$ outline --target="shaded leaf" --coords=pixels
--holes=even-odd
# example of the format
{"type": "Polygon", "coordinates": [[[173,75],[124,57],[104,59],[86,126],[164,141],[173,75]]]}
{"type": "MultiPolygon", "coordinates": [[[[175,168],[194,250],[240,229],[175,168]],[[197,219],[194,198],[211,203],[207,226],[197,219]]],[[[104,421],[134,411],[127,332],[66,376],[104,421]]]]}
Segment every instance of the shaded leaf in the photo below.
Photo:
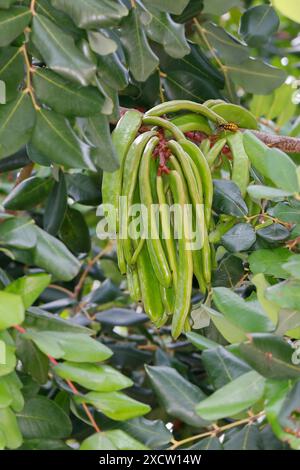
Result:
{"type": "Polygon", "coordinates": [[[63,221],[61,227],[60,232],[60,236],[62,240],[71,251],[75,253],[89,253],[91,246],[91,241],[88,227],[84,218],[80,211],[68,207],[63,221]]]}
{"type": "Polygon", "coordinates": [[[16,217],[1,222],[0,227],[0,245],[4,245],[22,249],[29,249],[34,247],[36,243],[37,237],[35,228],[34,221],[28,218],[22,217],[16,217]]]}
{"type": "Polygon", "coordinates": [[[296,280],[290,279],[291,280],[284,281],[278,284],[268,287],[266,291],[266,298],[271,301],[284,308],[291,309],[300,310],[300,280],[296,280]]]}
{"type": "Polygon", "coordinates": [[[0,14],[0,47],[8,46],[16,37],[20,35],[28,24],[31,17],[31,13],[29,9],[25,7],[17,6],[19,7],[13,7],[6,11],[1,9],[0,14]]]}
{"type": "Polygon", "coordinates": [[[275,11],[271,5],[257,5],[245,11],[241,18],[239,32],[248,45],[252,47],[260,47],[270,39],[271,35],[275,33],[279,26],[279,19],[275,11]]]}
{"type": "Polygon", "coordinates": [[[35,176],[31,177],[26,179],[16,186],[13,189],[5,199],[3,202],[4,208],[11,210],[28,210],[37,205],[42,203],[47,196],[54,181],[50,178],[43,178],[35,176]]]}
{"type": "Polygon", "coordinates": [[[5,81],[5,92],[6,102],[10,101],[16,97],[18,88],[23,79],[24,74],[23,67],[23,60],[21,52],[19,48],[13,47],[6,47],[0,50],[0,80],[5,81]]]}
{"type": "Polygon", "coordinates": [[[217,213],[222,213],[233,216],[238,217],[242,217],[248,213],[248,209],[243,199],[239,188],[234,182],[225,180],[213,180],[214,187],[214,191],[213,208],[217,213]]]}
{"type": "Polygon", "coordinates": [[[249,424],[244,427],[240,430],[235,433],[224,445],[224,450],[260,450],[260,445],[261,437],[259,429],[254,425],[249,424]]]}
{"type": "Polygon", "coordinates": [[[135,310],[122,308],[114,308],[101,312],[97,313],[95,317],[98,322],[105,324],[115,326],[115,325],[122,326],[129,326],[141,323],[148,321],[147,315],[140,313],[136,312],[135,310]]]}
{"type": "Polygon", "coordinates": [[[226,249],[232,252],[239,252],[249,250],[256,240],[256,234],[254,228],[249,224],[243,223],[239,223],[230,229],[226,234],[222,236],[221,241],[226,249]]]}
{"type": "Polygon", "coordinates": [[[61,170],[59,173],[58,179],[55,183],[48,197],[44,213],[43,224],[45,230],[52,235],[56,235],[58,232],[64,219],[67,208],[67,194],[66,183],[64,174],[61,170]]]}
{"type": "MultiPolygon", "coordinates": [[[[147,450],[147,447],[142,444],[138,441],[130,436],[122,430],[112,430],[95,434],[84,440],[80,447],[80,450],[143,450],[147,450]]],[[[101,456],[100,458],[100,464],[101,462],[101,456]]]]}
{"type": "Polygon", "coordinates": [[[283,268],[283,264],[287,262],[292,255],[290,251],[286,248],[278,248],[274,249],[261,249],[254,252],[249,256],[250,270],[251,268],[252,273],[257,274],[262,273],[266,275],[269,275],[284,279],[288,277],[288,272],[283,268]]]}

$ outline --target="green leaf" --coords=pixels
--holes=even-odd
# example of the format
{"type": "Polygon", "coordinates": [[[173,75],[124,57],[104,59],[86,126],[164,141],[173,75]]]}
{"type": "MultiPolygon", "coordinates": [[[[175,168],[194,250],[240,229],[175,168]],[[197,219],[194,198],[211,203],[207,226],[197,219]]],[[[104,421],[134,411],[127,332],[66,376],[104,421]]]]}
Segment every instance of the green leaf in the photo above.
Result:
{"type": "Polygon", "coordinates": [[[0,80],[5,81],[5,86],[6,102],[7,102],[13,99],[17,96],[17,91],[22,81],[24,76],[23,65],[23,60],[20,48],[14,47],[5,47],[0,50],[0,80]]]}
{"type": "Polygon", "coordinates": [[[9,406],[15,411],[19,411],[23,408],[24,404],[24,399],[22,394],[21,389],[23,385],[15,371],[12,373],[1,378],[0,385],[0,408],[4,408],[9,406]],[[6,405],[3,403],[6,402],[6,405]]]}
{"type": "Polygon", "coordinates": [[[217,437],[212,436],[207,438],[202,439],[191,446],[187,448],[190,450],[224,450],[222,445],[217,437]]]}
{"type": "Polygon", "coordinates": [[[84,363],[79,364],[70,362],[63,362],[54,367],[54,372],[64,379],[69,379],[90,390],[105,392],[117,391],[129,387],[133,384],[131,380],[116,370],[109,366],[105,365],[99,365],[84,363]]]}
{"type": "Polygon", "coordinates": [[[167,429],[163,421],[159,420],[149,420],[143,417],[140,417],[120,423],[119,423],[118,427],[136,439],[137,439],[147,446],[154,449],[163,446],[167,444],[172,441],[172,436],[171,432],[167,429]]]}
{"type": "MultiPolygon", "coordinates": [[[[279,336],[285,335],[290,337],[299,339],[299,334],[297,335],[300,324],[300,311],[296,310],[288,310],[282,309],[279,313],[279,318],[277,327],[275,333],[279,336]]],[[[279,306],[276,307],[279,309],[279,306]]]]}
{"type": "Polygon", "coordinates": [[[167,77],[163,79],[163,82],[166,96],[169,100],[176,99],[186,99],[196,101],[203,101],[212,97],[215,98],[221,98],[221,94],[213,81],[209,81],[206,77],[184,70],[178,68],[177,70],[168,70],[167,77]]]}
{"type": "Polygon", "coordinates": [[[197,413],[204,419],[215,420],[232,416],[242,411],[247,409],[257,402],[262,397],[264,389],[265,379],[255,371],[252,371],[242,375],[215,392],[210,396],[198,404],[196,408],[197,413]]]}
{"type": "Polygon", "coordinates": [[[7,331],[0,331],[0,339],[5,345],[5,363],[3,364],[0,363],[0,377],[5,376],[10,373],[14,371],[16,367],[17,361],[15,353],[15,344],[13,340],[7,331]]]}
{"type": "Polygon", "coordinates": [[[20,7],[11,7],[8,11],[0,10],[0,47],[4,47],[10,44],[16,37],[20,35],[28,24],[31,18],[31,13],[28,8],[19,6],[20,7]]]}
{"type": "Polygon", "coordinates": [[[217,329],[226,340],[230,343],[237,343],[245,340],[246,338],[245,332],[232,322],[223,315],[215,310],[209,307],[203,306],[207,312],[210,316],[214,324],[217,329]]]}
{"type": "Polygon", "coordinates": [[[25,309],[31,306],[38,298],[50,283],[52,277],[47,274],[39,273],[20,277],[11,283],[5,288],[5,292],[7,292],[19,295],[22,298],[25,309]]]}
{"type": "Polygon", "coordinates": [[[129,81],[129,73],[127,69],[121,61],[117,53],[112,53],[107,55],[98,57],[98,68],[97,73],[99,77],[115,90],[123,90],[128,85],[129,81]]]}
{"type": "Polygon", "coordinates": [[[290,256],[287,262],[282,265],[283,269],[289,273],[290,273],[290,275],[297,279],[300,279],[300,256],[298,255],[294,255],[290,256]]]}
{"type": "Polygon", "coordinates": [[[71,322],[60,317],[49,313],[37,307],[31,307],[26,311],[25,327],[33,330],[42,331],[64,332],[68,333],[93,335],[93,331],[74,322],[71,322]]]}
{"type": "Polygon", "coordinates": [[[34,176],[26,179],[16,186],[13,189],[5,199],[3,202],[4,207],[9,210],[28,210],[32,208],[37,205],[41,204],[47,196],[54,181],[50,178],[43,178],[34,176]]]}
{"type": "Polygon", "coordinates": [[[17,339],[17,355],[22,363],[22,371],[30,376],[39,384],[45,384],[48,379],[49,364],[49,360],[47,356],[40,351],[31,340],[24,338],[24,335],[19,335],[17,339]]]}
{"type": "Polygon", "coordinates": [[[213,300],[219,310],[224,314],[227,319],[243,331],[246,332],[265,332],[274,330],[275,326],[259,307],[259,305],[248,302],[227,288],[218,287],[213,289],[213,300]]]}
{"type": "Polygon", "coordinates": [[[67,80],[50,70],[40,68],[36,68],[33,75],[33,83],[36,95],[40,101],[53,109],[53,110],[66,116],[88,116],[100,113],[102,110],[104,105],[105,99],[97,89],[93,87],[84,87],[67,80]]]}
{"type": "Polygon", "coordinates": [[[186,379],[173,368],[164,366],[146,366],[146,371],[153,387],[163,407],[169,415],[173,416],[192,426],[201,427],[208,423],[206,423],[195,414],[195,406],[200,400],[204,399],[205,395],[200,389],[186,379]]]}
{"type": "Polygon", "coordinates": [[[38,397],[32,398],[26,401],[24,408],[21,412],[17,414],[18,424],[24,437],[29,439],[34,438],[53,438],[54,435],[58,439],[60,438],[69,437],[72,430],[72,424],[67,414],[52,400],[45,397],[40,396],[38,397]]]}
{"type": "Polygon", "coordinates": [[[169,13],[160,12],[149,5],[148,9],[151,18],[145,25],[145,29],[147,34],[150,39],[159,43],[162,44],[167,54],[175,58],[180,58],[185,56],[191,51],[185,36],[185,26],[181,24],[174,22],[169,13]]]}
{"type": "Polygon", "coordinates": [[[243,199],[239,187],[235,183],[231,181],[221,180],[213,180],[214,186],[214,191],[213,208],[217,213],[221,213],[238,217],[242,217],[248,214],[248,209],[243,199]]]}
{"type": "Polygon", "coordinates": [[[34,263],[38,266],[43,268],[57,279],[60,280],[71,280],[76,276],[80,268],[80,263],[70,252],[63,243],[38,227],[36,227],[37,235],[37,242],[34,253],[34,263]]]}
{"type": "Polygon", "coordinates": [[[21,296],[12,293],[8,293],[0,290],[0,330],[4,330],[14,325],[17,325],[22,323],[24,319],[24,307],[21,296]]]}
{"type": "Polygon", "coordinates": [[[99,189],[101,185],[101,180],[98,175],[92,174],[87,175],[80,173],[70,174],[65,175],[67,183],[67,187],[68,195],[76,202],[86,205],[99,205],[101,201],[101,193],[99,189]]]}
{"type": "Polygon", "coordinates": [[[272,224],[257,230],[256,232],[257,236],[258,236],[265,241],[270,244],[274,244],[282,242],[288,238],[289,238],[290,234],[290,232],[287,228],[282,225],[277,223],[272,224]]]}
{"type": "Polygon", "coordinates": [[[234,83],[240,86],[249,93],[264,94],[270,93],[284,82],[286,78],[286,72],[280,68],[274,67],[258,59],[249,58],[242,63],[226,65],[226,69],[230,78],[234,81],[234,83]]]}
{"type": "Polygon", "coordinates": [[[293,193],[291,191],[279,189],[261,185],[251,185],[247,187],[247,192],[252,199],[255,200],[265,199],[273,201],[276,201],[281,200],[289,196],[292,196],[293,193]]]}
{"type": "Polygon", "coordinates": [[[43,57],[48,66],[53,70],[66,78],[77,82],[86,87],[94,78],[96,69],[95,65],[87,59],[77,48],[72,37],[64,32],[45,16],[39,14],[34,16],[32,31],[32,38],[33,42],[43,57]]]}
{"type": "MultiPolygon", "coordinates": [[[[94,434],[83,441],[80,447],[80,450],[147,450],[148,448],[135,439],[130,436],[122,430],[112,430],[94,434]]],[[[100,465],[101,463],[101,456],[100,458],[100,465]]]]}
{"type": "Polygon", "coordinates": [[[225,443],[224,448],[226,450],[261,450],[261,434],[259,430],[256,426],[252,424],[248,424],[242,429],[238,431],[225,443]]]}
{"type": "Polygon", "coordinates": [[[267,289],[270,285],[266,280],[264,274],[259,273],[252,277],[251,281],[255,285],[256,289],[257,297],[259,302],[274,324],[277,324],[278,318],[279,307],[275,303],[268,300],[265,295],[267,289]]]}
{"type": "Polygon", "coordinates": [[[96,340],[89,337],[88,335],[79,333],[46,331],[37,331],[29,329],[27,330],[26,337],[32,340],[43,353],[50,354],[57,359],[63,358],[68,361],[84,363],[85,362],[99,362],[107,359],[112,353],[108,348],[96,340]]]}
{"type": "Polygon", "coordinates": [[[132,8],[129,13],[129,15],[121,22],[121,39],[125,50],[129,68],[135,79],[142,82],[146,80],[154,71],[158,65],[159,61],[155,54],[152,51],[147,40],[145,32],[140,23],[138,13],[136,8],[132,8]]]}
{"type": "Polygon", "coordinates": [[[4,245],[26,250],[34,247],[36,243],[37,237],[36,232],[36,228],[33,220],[28,218],[22,217],[16,217],[3,221],[0,225],[0,245],[4,245]]]}
{"type": "Polygon", "coordinates": [[[278,284],[268,287],[266,291],[266,298],[271,301],[284,308],[291,309],[300,310],[300,280],[289,279],[278,284]]]}
{"type": "Polygon", "coordinates": [[[107,27],[117,25],[122,18],[128,14],[128,9],[121,3],[117,0],[105,0],[100,2],[97,0],[85,0],[84,5],[83,5],[81,0],[52,0],[52,4],[55,8],[59,9],[68,14],[79,28],[88,29],[96,29],[100,27],[107,27]]]}
{"type": "Polygon", "coordinates": [[[0,430],[3,434],[5,446],[9,449],[17,449],[21,445],[23,440],[22,435],[18,426],[15,414],[12,412],[10,408],[4,408],[0,410],[0,430]]]}
{"type": "Polygon", "coordinates": [[[106,172],[113,172],[119,168],[118,156],[117,155],[111,139],[109,123],[107,116],[100,114],[87,118],[83,125],[83,129],[88,142],[93,146],[91,153],[94,163],[106,172]]]}
{"type": "Polygon", "coordinates": [[[0,0],[0,8],[6,9],[10,8],[11,5],[17,2],[15,1],[17,0],[0,0]]]}
{"type": "Polygon", "coordinates": [[[60,231],[60,236],[62,240],[65,244],[72,252],[77,253],[88,253],[91,248],[91,241],[88,227],[86,222],[82,214],[77,210],[68,207],[60,231]]]}
{"type": "Polygon", "coordinates": [[[224,246],[228,251],[233,252],[239,252],[249,250],[256,240],[256,234],[254,228],[249,224],[243,223],[239,223],[230,229],[226,234],[222,236],[221,241],[224,246]]]}
{"type": "Polygon", "coordinates": [[[21,92],[16,99],[0,107],[0,158],[8,156],[16,152],[29,141],[35,122],[35,112],[30,98],[28,94],[21,92]]]}
{"type": "Polygon", "coordinates": [[[147,405],[131,398],[120,392],[111,392],[107,393],[103,392],[90,392],[82,397],[75,397],[75,400],[80,403],[85,402],[89,403],[106,416],[117,421],[123,421],[143,415],[150,411],[150,407],[147,405]]]}
{"type": "Polygon", "coordinates": [[[203,13],[207,14],[220,15],[221,15],[231,9],[232,7],[239,6],[240,2],[239,0],[223,0],[221,3],[220,0],[204,0],[204,6],[203,13]]]}
{"type": "Polygon", "coordinates": [[[241,344],[239,348],[243,359],[247,361],[250,366],[265,377],[272,379],[281,380],[298,378],[300,375],[300,367],[292,363],[292,356],[294,349],[282,338],[278,336],[269,334],[252,334],[249,342],[241,344]]]}
{"type": "Polygon", "coordinates": [[[67,209],[67,191],[65,178],[64,174],[61,170],[59,173],[58,179],[55,183],[49,195],[45,209],[43,221],[44,229],[52,235],[56,235],[58,232],[63,222],[67,209]]]}
{"type": "Polygon", "coordinates": [[[78,139],[67,120],[61,115],[45,109],[42,109],[38,112],[36,124],[31,141],[35,148],[53,162],[71,168],[86,168],[94,170],[94,166],[90,158],[90,148],[78,139]],[[56,148],[60,148],[60,152],[57,152],[56,148]]]}
{"type": "Polygon", "coordinates": [[[215,342],[208,338],[197,333],[192,332],[188,332],[187,334],[186,332],[186,336],[191,343],[198,349],[202,351],[203,349],[204,351],[208,349],[215,348],[219,345],[215,342]]]}
{"type": "Polygon", "coordinates": [[[300,402],[299,398],[300,386],[299,380],[298,382],[294,384],[292,389],[288,393],[284,400],[283,405],[278,416],[279,422],[284,430],[288,430],[288,433],[292,434],[294,437],[293,441],[288,440],[288,441],[292,448],[299,450],[300,449],[299,426],[299,412],[300,402]]]}
{"type": "Polygon", "coordinates": [[[288,272],[283,268],[283,264],[287,262],[292,255],[290,251],[286,248],[278,248],[274,249],[261,249],[256,251],[252,253],[249,257],[250,268],[253,274],[257,274],[262,273],[266,275],[269,275],[284,279],[289,277],[288,272]]]}
{"type": "Polygon", "coordinates": [[[219,346],[204,351],[201,356],[204,366],[208,373],[210,379],[214,388],[217,389],[232,381],[236,378],[250,371],[252,369],[245,362],[233,354],[225,348],[221,346],[219,346]]]}
{"type": "Polygon", "coordinates": [[[145,5],[149,5],[154,7],[161,11],[162,11],[177,15],[181,14],[188,4],[190,0],[178,0],[175,2],[172,0],[144,0],[145,4],[145,5]]]}
{"type": "Polygon", "coordinates": [[[277,30],[279,26],[279,19],[275,11],[271,5],[257,5],[245,11],[241,18],[239,32],[247,44],[252,47],[261,47],[264,43],[268,42],[270,38],[277,30]]]}
{"type": "Polygon", "coordinates": [[[253,166],[264,176],[272,181],[278,188],[289,191],[295,192],[299,192],[299,187],[296,170],[297,168],[295,164],[289,156],[283,152],[277,149],[269,147],[262,142],[250,131],[246,131],[244,134],[244,146],[253,166]]]}

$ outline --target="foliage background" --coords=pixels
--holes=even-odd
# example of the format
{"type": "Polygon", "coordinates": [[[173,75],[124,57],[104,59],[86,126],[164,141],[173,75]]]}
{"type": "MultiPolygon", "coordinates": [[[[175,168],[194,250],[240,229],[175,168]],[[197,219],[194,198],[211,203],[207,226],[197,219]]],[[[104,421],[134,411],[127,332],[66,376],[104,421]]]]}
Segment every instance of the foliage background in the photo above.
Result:
{"type": "MultiPolygon", "coordinates": [[[[230,191],[215,199],[215,219],[223,226],[231,215],[244,226],[234,239],[232,232],[214,235],[219,261],[213,277],[213,304],[204,303],[195,288],[193,316],[196,330],[172,343],[168,326],[158,330],[148,322],[140,306],[133,305],[118,269],[114,244],[99,241],[96,235],[102,172],[117,170],[117,159],[109,134],[120,115],[120,106],[146,109],[163,100],[188,99],[200,102],[217,97],[248,107],[258,119],[260,130],[298,137],[300,130],[297,92],[300,42],[297,10],[289,7],[293,2],[274,1],[277,11],[268,2],[245,0],[176,0],[97,1],[93,0],[0,0],[0,85],[7,93],[0,106],[0,346],[6,353],[6,364],[0,364],[0,447],[15,449],[111,449],[164,448],[182,446],[197,449],[264,449],[299,448],[299,367],[291,362],[292,340],[300,339],[299,266],[298,244],[300,232],[299,197],[291,197],[288,177],[282,182],[290,167],[289,163],[274,163],[276,171],[255,180],[268,186],[267,201],[255,207],[261,215],[254,229],[242,212],[234,213],[230,191]]],[[[299,155],[293,154],[293,161],[298,165],[299,155]]],[[[254,194],[256,203],[262,198],[254,194]]]]}

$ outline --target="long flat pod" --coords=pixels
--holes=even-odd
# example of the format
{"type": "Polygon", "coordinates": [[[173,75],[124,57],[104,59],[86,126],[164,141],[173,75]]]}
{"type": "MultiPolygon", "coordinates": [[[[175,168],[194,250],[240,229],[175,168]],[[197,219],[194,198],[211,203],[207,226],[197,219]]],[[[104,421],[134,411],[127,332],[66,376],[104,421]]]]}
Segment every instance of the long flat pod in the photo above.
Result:
{"type": "Polygon", "coordinates": [[[200,114],[204,116],[210,120],[218,124],[226,123],[226,120],[210,109],[202,104],[187,100],[173,100],[158,105],[149,110],[144,116],[159,116],[170,113],[176,113],[183,110],[189,111],[200,114]]]}
{"type": "MultiPolygon", "coordinates": [[[[174,313],[172,319],[172,335],[176,340],[184,329],[185,322],[190,310],[190,301],[192,289],[193,265],[192,252],[188,249],[188,241],[185,237],[184,229],[182,235],[178,240],[178,274],[177,287],[175,295],[174,313]]],[[[182,209],[182,213],[187,202],[181,178],[179,174],[175,171],[171,171],[169,176],[171,192],[175,203],[180,205],[182,209]]]]}
{"type": "MultiPolygon", "coordinates": [[[[124,214],[122,211],[119,215],[120,229],[121,230],[127,229],[129,222],[129,212],[133,202],[134,193],[137,182],[140,163],[145,146],[150,139],[155,136],[155,131],[149,131],[142,134],[137,137],[132,144],[124,160],[123,178],[121,195],[126,198],[127,208],[124,214]]],[[[122,240],[124,255],[127,262],[130,264],[133,253],[133,249],[129,234],[127,234],[127,237],[122,240]]],[[[159,138],[155,138],[153,142],[157,143],[159,138]]]]}
{"type": "Polygon", "coordinates": [[[227,141],[232,153],[233,158],[232,179],[239,187],[243,198],[246,194],[247,188],[249,184],[249,159],[245,151],[243,141],[243,136],[241,132],[231,133],[227,138],[227,141]]]}
{"type": "Polygon", "coordinates": [[[141,203],[144,204],[147,210],[148,233],[147,240],[147,245],[149,252],[150,259],[157,277],[160,283],[164,287],[168,287],[171,285],[172,277],[166,256],[160,239],[157,224],[154,216],[153,218],[153,198],[150,179],[150,167],[153,151],[157,143],[158,138],[154,137],[148,143],[143,154],[141,161],[139,173],[139,182],[141,203]]]}

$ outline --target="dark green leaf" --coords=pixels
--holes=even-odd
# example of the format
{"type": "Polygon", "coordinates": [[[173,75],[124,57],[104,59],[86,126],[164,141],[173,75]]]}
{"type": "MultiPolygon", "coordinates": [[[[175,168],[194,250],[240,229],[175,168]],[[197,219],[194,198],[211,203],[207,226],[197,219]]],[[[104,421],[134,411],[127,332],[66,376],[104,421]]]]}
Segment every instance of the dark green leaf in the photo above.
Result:
{"type": "Polygon", "coordinates": [[[0,158],[8,156],[18,151],[23,145],[27,143],[30,138],[33,128],[35,120],[35,113],[29,95],[23,92],[22,91],[15,100],[11,101],[7,104],[1,105],[0,110],[0,158]]]}
{"type": "Polygon", "coordinates": [[[43,268],[57,279],[62,280],[71,280],[76,276],[80,268],[79,262],[70,252],[63,243],[40,228],[36,227],[37,235],[37,242],[34,254],[34,263],[38,266],[43,268]]]}
{"type": "Polygon", "coordinates": [[[265,199],[272,200],[276,201],[281,200],[289,196],[292,196],[293,193],[291,191],[283,190],[277,188],[273,188],[268,186],[258,185],[252,185],[248,186],[247,191],[250,197],[255,200],[265,199]]]}
{"type": "Polygon", "coordinates": [[[252,47],[261,47],[266,42],[268,42],[272,34],[276,32],[279,26],[279,19],[275,11],[271,5],[257,5],[245,11],[241,18],[239,31],[242,36],[248,45],[252,47]]]}
{"type": "Polygon", "coordinates": [[[18,419],[18,424],[24,437],[27,438],[53,438],[54,435],[57,439],[70,436],[72,425],[70,419],[58,405],[52,400],[40,396],[40,397],[33,398],[27,401],[23,410],[17,415],[18,419]]]}
{"type": "Polygon", "coordinates": [[[148,5],[152,6],[158,9],[158,10],[178,15],[181,14],[188,4],[190,0],[178,0],[175,2],[172,0],[145,0],[145,4],[148,5]]]}
{"type": "Polygon", "coordinates": [[[24,338],[23,335],[19,335],[17,341],[17,354],[22,363],[22,369],[25,373],[29,375],[40,384],[44,384],[47,382],[48,378],[49,361],[48,357],[39,350],[32,341],[24,338]]]}
{"type": "Polygon", "coordinates": [[[30,143],[28,145],[27,143],[26,150],[28,155],[31,161],[37,163],[42,166],[50,167],[52,164],[51,160],[39,151],[30,143]]]}
{"type": "Polygon", "coordinates": [[[82,214],[77,210],[68,207],[60,230],[60,236],[62,240],[68,247],[72,251],[76,253],[86,253],[90,251],[91,245],[91,241],[88,227],[84,218],[82,214]]]}
{"type": "Polygon", "coordinates": [[[49,313],[39,308],[35,307],[31,307],[26,313],[25,326],[35,330],[42,331],[49,331],[70,333],[77,334],[84,334],[91,335],[92,331],[74,322],[70,322],[59,317],[49,313]]]}
{"type": "Polygon", "coordinates": [[[16,186],[14,188],[3,202],[4,207],[9,210],[26,210],[30,209],[35,206],[41,204],[47,196],[54,181],[50,178],[43,178],[34,176],[26,179],[16,186]]]}
{"type": "Polygon", "coordinates": [[[40,52],[48,66],[53,70],[63,76],[79,83],[84,86],[88,85],[94,78],[96,69],[95,65],[88,60],[77,48],[72,37],[64,32],[45,16],[38,14],[33,19],[32,39],[34,44],[40,52]]]}
{"type": "Polygon", "coordinates": [[[96,88],[90,87],[84,87],[67,80],[50,70],[40,68],[36,68],[33,77],[34,89],[39,100],[57,112],[69,116],[88,116],[100,113],[103,108],[105,100],[104,98],[96,88]]]}
{"type": "Polygon", "coordinates": [[[250,407],[262,397],[265,383],[265,379],[255,371],[252,371],[242,375],[215,392],[210,396],[199,403],[196,408],[197,413],[204,419],[215,420],[232,416],[250,407]]]}
{"type": "Polygon", "coordinates": [[[68,14],[77,26],[84,29],[96,29],[99,27],[106,27],[116,25],[120,20],[120,19],[128,14],[127,8],[117,0],[103,0],[100,2],[97,0],[85,0],[84,5],[83,5],[81,0],[52,0],[52,5],[68,14]]]}
{"type": "Polygon", "coordinates": [[[240,345],[240,351],[243,358],[256,370],[262,375],[268,378],[277,380],[292,379],[300,377],[300,367],[292,363],[292,355],[294,350],[284,339],[274,335],[262,334],[252,334],[249,343],[244,343],[240,345]]]}
{"type": "Polygon", "coordinates": [[[284,429],[289,429],[289,432],[295,435],[296,438],[298,438],[298,450],[299,448],[299,420],[300,398],[300,382],[298,381],[288,393],[284,400],[283,405],[278,416],[279,422],[284,429]]]}
{"type": "Polygon", "coordinates": [[[174,22],[168,13],[161,12],[150,6],[148,6],[151,18],[149,22],[147,22],[145,26],[146,32],[150,39],[159,43],[162,44],[167,54],[175,58],[180,58],[186,55],[191,51],[185,37],[185,26],[174,22]]]}
{"type": "Polygon", "coordinates": [[[94,168],[93,164],[90,158],[90,148],[85,144],[79,140],[71,128],[69,123],[63,116],[51,111],[43,109],[38,112],[36,125],[32,137],[32,143],[34,147],[53,162],[67,167],[76,168],[88,168],[93,170],[94,168]],[[57,148],[59,148],[60,152],[57,152],[57,148]],[[52,145],[54,141],[56,145],[52,145]]]}
{"type": "Polygon", "coordinates": [[[26,149],[23,147],[17,152],[15,154],[0,160],[0,172],[2,173],[13,171],[24,167],[30,164],[30,160],[27,155],[26,153],[26,149]]]}
{"type": "Polygon", "coordinates": [[[129,68],[134,77],[137,81],[145,81],[152,73],[158,65],[159,62],[157,57],[152,51],[147,40],[145,33],[140,23],[138,13],[136,8],[132,8],[129,14],[122,22],[121,38],[125,50],[129,68]]]}
{"type": "Polygon", "coordinates": [[[256,231],[257,235],[265,241],[271,244],[277,243],[285,240],[290,237],[290,232],[287,228],[280,224],[276,223],[273,224],[262,228],[256,231]]]}
{"type": "Polygon", "coordinates": [[[52,235],[56,235],[60,228],[65,216],[67,208],[67,194],[66,183],[64,174],[61,170],[59,173],[59,179],[55,183],[49,195],[45,209],[43,223],[45,230],[52,235]]]}
{"type": "Polygon", "coordinates": [[[164,80],[164,84],[165,92],[169,100],[176,99],[186,99],[196,101],[203,101],[210,98],[221,98],[221,95],[218,89],[214,83],[207,80],[207,78],[184,70],[179,69],[177,70],[172,70],[168,71],[167,76],[164,80]]]}
{"type": "Polygon", "coordinates": [[[221,15],[231,9],[232,7],[237,6],[240,4],[239,0],[223,0],[221,3],[220,0],[204,0],[204,7],[203,12],[206,14],[221,15]]]}
{"type": "Polygon", "coordinates": [[[226,384],[230,382],[241,375],[246,373],[250,371],[251,369],[246,363],[226,349],[222,345],[214,348],[205,350],[202,354],[201,358],[208,373],[214,387],[216,389],[220,388],[226,384]]]}
{"type": "Polygon", "coordinates": [[[214,191],[213,208],[217,213],[221,213],[238,217],[242,217],[248,214],[248,209],[243,199],[239,188],[234,182],[225,180],[214,180],[214,191]]]}
{"type": "Polygon", "coordinates": [[[229,253],[226,253],[224,257],[220,261],[217,268],[212,272],[213,276],[212,285],[215,287],[223,286],[226,287],[232,287],[240,280],[244,273],[244,268],[242,260],[239,257],[229,253]]]}
{"type": "Polygon", "coordinates": [[[37,273],[17,278],[7,286],[4,291],[16,294],[21,296],[25,309],[29,308],[38,298],[50,283],[52,277],[47,274],[41,273],[37,273]]]}
{"type": "Polygon", "coordinates": [[[277,218],[284,222],[295,223],[300,223],[300,206],[298,201],[293,200],[289,203],[281,203],[277,204],[273,209],[272,207],[272,215],[277,218]]]}
{"type": "Polygon", "coordinates": [[[160,420],[149,420],[143,417],[139,417],[119,424],[118,427],[123,430],[128,434],[142,442],[147,446],[154,449],[163,446],[167,444],[172,440],[172,436],[171,432],[167,429],[164,423],[160,420]]]}
{"type": "Polygon", "coordinates": [[[6,11],[0,9],[0,47],[8,46],[16,37],[20,35],[28,24],[30,20],[31,16],[31,12],[28,8],[19,6],[20,7],[13,7],[6,11]]]}
{"type": "Polygon", "coordinates": [[[265,332],[274,330],[275,326],[265,314],[259,305],[245,300],[227,288],[218,287],[213,289],[213,300],[219,310],[224,314],[226,318],[243,331],[248,332],[265,332]]]}
{"type": "Polygon", "coordinates": [[[256,240],[256,234],[254,228],[249,224],[243,223],[239,223],[229,230],[221,239],[222,243],[227,250],[233,252],[239,252],[249,250],[256,240]]]}
{"type": "Polygon", "coordinates": [[[204,393],[200,389],[180,375],[176,370],[170,367],[162,366],[146,366],[146,370],[152,385],[160,401],[167,413],[192,426],[199,427],[205,425],[205,421],[198,417],[195,411],[195,406],[199,401],[204,399],[205,397],[204,393]]]}
{"type": "Polygon", "coordinates": [[[225,443],[224,448],[226,450],[260,450],[260,446],[261,436],[259,430],[256,425],[249,424],[242,429],[238,431],[225,443]]]}
{"type": "Polygon", "coordinates": [[[110,54],[104,55],[98,57],[98,66],[97,73],[99,77],[107,83],[111,87],[116,90],[122,90],[128,85],[129,81],[129,73],[127,69],[121,61],[117,53],[110,54]]]}
{"type": "MultiPolygon", "coordinates": [[[[84,440],[80,447],[80,450],[96,450],[100,451],[107,450],[147,450],[147,447],[146,447],[138,441],[123,431],[118,429],[116,430],[111,430],[95,434],[91,436],[84,440]]],[[[99,462],[102,463],[100,456],[99,462]]]]}
{"type": "Polygon", "coordinates": [[[21,52],[19,48],[13,47],[7,47],[0,50],[0,80],[5,81],[6,95],[6,102],[7,102],[16,97],[18,88],[23,79],[24,74],[23,69],[23,60],[21,52]]]}
{"type": "Polygon", "coordinates": [[[222,445],[217,437],[211,436],[213,437],[204,438],[197,442],[193,445],[187,448],[190,450],[223,450],[223,449],[222,445]]]}
{"type": "Polygon", "coordinates": [[[123,308],[113,308],[103,312],[97,313],[95,317],[97,321],[104,324],[111,325],[125,326],[129,326],[141,323],[148,321],[148,317],[144,314],[139,313],[134,310],[127,309],[123,308]]]}
{"type": "Polygon", "coordinates": [[[90,174],[92,175],[87,175],[80,173],[66,175],[67,187],[68,195],[76,202],[81,204],[92,205],[97,205],[101,203],[101,191],[100,193],[101,180],[99,181],[98,175],[90,174]]]}

